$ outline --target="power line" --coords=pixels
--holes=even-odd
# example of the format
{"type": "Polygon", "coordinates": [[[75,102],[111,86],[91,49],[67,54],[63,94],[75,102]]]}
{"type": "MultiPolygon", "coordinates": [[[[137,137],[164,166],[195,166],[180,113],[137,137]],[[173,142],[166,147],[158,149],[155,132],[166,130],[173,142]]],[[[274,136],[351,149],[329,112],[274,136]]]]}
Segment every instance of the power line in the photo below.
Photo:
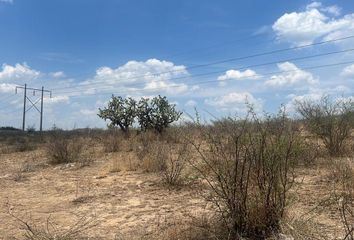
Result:
{"type": "MultiPolygon", "coordinates": [[[[354,51],[354,47],[353,49],[349,49],[331,52],[301,57],[294,58],[290,58],[276,61],[269,62],[257,64],[245,66],[235,69],[237,70],[242,70],[264,66],[276,64],[289,61],[293,62],[307,59],[320,57],[325,56],[336,54],[349,52],[354,51]]],[[[89,85],[82,85],[84,86],[79,86],[75,89],[79,88],[78,90],[63,92],[58,91],[58,93],[66,94],[69,93],[75,93],[79,91],[82,91],[89,88],[91,86],[89,85]]],[[[173,80],[189,78],[191,76],[182,76],[180,77],[170,78],[167,80],[173,80]]],[[[129,87],[138,87],[142,85],[141,83],[136,83],[138,84],[130,84],[129,87]]],[[[210,75],[213,74],[219,73],[223,73],[227,70],[224,70],[220,71],[216,71],[211,73],[210,75]]],[[[153,82],[157,83],[159,82],[163,82],[166,80],[158,80],[153,82]]],[[[111,86],[115,86],[115,84],[106,84],[106,85],[111,86]]],[[[107,89],[107,86],[105,86],[103,89],[107,89]]],[[[193,77],[198,76],[198,74],[193,76],[193,77]]],[[[97,89],[101,89],[103,88],[96,88],[97,91],[97,89]]],[[[201,76],[205,76],[203,73],[201,76]]]]}
{"type": "Polygon", "coordinates": [[[27,84],[25,84],[24,87],[20,86],[17,86],[16,88],[16,92],[17,94],[17,89],[23,89],[24,91],[23,113],[23,120],[22,129],[24,132],[25,128],[26,114],[30,109],[35,108],[38,112],[40,115],[40,131],[42,131],[43,121],[43,101],[44,93],[50,93],[50,96],[52,96],[52,92],[44,89],[44,87],[43,87],[40,89],[35,88],[31,88],[27,87],[27,84]],[[32,101],[27,95],[27,90],[32,90],[34,96],[37,91],[41,93],[41,97],[36,100],[37,101],[32,101]],[[41,107],[40,105],[40,109],[38,109],[36,105],[40,100],[41,107]],[[30,108],[26,108],[26,106],[27,102],[31,103],[31,104],[30,108]]]}
{"type": "MultiPolygon", "coordinates": [[[[216,61],[204,64],[197,65],[189,67],[186,67],[181,70],[173,70],[155,73],[150,73],[142,75],[130,77],[125,78],[125,80],[132,80],[142,78],[149,76],[154,76],[158,75],[171,73],[175,73],[187,70],[199,68],[215,65],[223,63],[232,62],[242,60],[259,57],[262,56],[270,55],[278,53],[296,50],[306,48],[313,46],[316,46],[339,41],[342,41],[354,38],[354,35],[350,35],[350,36],[339,38],[309,44],[286,48],[280,49],[264,52],[254,54],[245,56],[226,59],[218,61],[216,61]]],[[[59,90],[64,89],[73,88],[71,85],[70,87],[54,88],[51,90],[59,90]]],[[[102,84],[101,82],[99,83],[93,83],[87,84],[84,86],[102,84]]]]}
{"type": "MultiPolygon", "coordinates": [[[[310,70],[323,68],[330,67],[340,66],[344,65],[353,64],[354,60],[350,61],[336,63],[328,64],[313,66],[308,67],[304,67],[301,69],[292,70],[284,71],[277,71],[273,72],[263,73],[262,76],[268,76],[287,73],[296,72],[304,70],[310,70]]],[[[162,87],[150,89],[128,90],[124,90],[124,92],[115,92],[116,95],[124,94],[136,92],[149,92],[159,90],[174,88],[178,88],[182,86],[179,85],[173,85],[175,86],[162,87]]],[[[112,91],[108,92],[94,93],[83,95],[78,95],[70,96],[70,98],[78,98],[91,96],[112,94],[112,91]]],[[[211,83],[220,82],[220,80],[210,80],[206,81],[201,81],[192,83],[195,85],[198,84],[207,84],[211,83]]],[[[251,77],[246,77],[238,79],[239,80],[245,80],[254,78],[254,76],[249,76],[251,77]]],[[[201,74],[198,76],[202,76],[213,74],[215,74],[215,72],[212,72],[208,73],[201,74]]],[[[227,81],[231,81],[233,79],[225,79],[227,80],[223,80],[223,82],[227,81]]],[[[105,90],[109,90],[107,89],[102,89],[105,90]]]]}

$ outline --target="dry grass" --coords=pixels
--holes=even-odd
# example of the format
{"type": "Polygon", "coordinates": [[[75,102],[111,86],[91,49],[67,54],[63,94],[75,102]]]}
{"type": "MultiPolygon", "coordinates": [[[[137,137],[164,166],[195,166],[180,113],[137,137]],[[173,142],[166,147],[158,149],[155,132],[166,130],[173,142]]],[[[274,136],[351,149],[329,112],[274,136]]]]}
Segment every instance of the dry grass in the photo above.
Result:
{"type": "MultiPolygon", "coordinates": [[[[37,143],[38,148],[27,152],[11,152],[0,155],[3,166],[0,170],[0,236],[10,240],[12,236],[23,240],[22,234],[27,232],[29,239],[78,239],[83,236],[87,239],[149,239],[153,240],[168,239],[175,240],[230,239],[216,207],[208,202],[206,197],[212,196],[208,190],[206,181],[189,163],[200,163],[202,158],[183,143],[192,131],[197,140],[203,140],[199,129],[195,128],[184,131],[183,127],[169,130],[165,135],[157,135],[149,132],[138,135],[133,134],[128,138],[122,140],[120,136],[114,137],[124,142],[114,151],[105,150],[106,141],[97,141],[98,137],[113,133],[98,132],[91,135],[86,134],[69,133],[65,138],[70,153],[71,144],[80,142],[81,146],[76,149],[67,162],[74,162],[88,167],[83,168],[66,165],[53,166],[47,165],[48,157],[46,145],[37,143]],[[77,212],[82,216],[90,212],[95,212],[100,224],[88,225],[77,235],[73,235],[66,238],[59,238],[79,221],[71,212],[77,212]],[[16,206],[16,216],[21,216],[22,222],[10,217],[5,206],[9,198],[16,206]],[[187,181],[180,185],[185,180],[187,172],[195,177],[192,185],[187,181]],[[47,222],[51,222],[59,234],[56,238],[51,238],[55,229],[47,226],[47,222]],[[181,187],[175,188],[164,188],[160,181],[181,187]],[[31,217],[25,214],[31,211],[31,217]],[[28,225],[33,231],[28,232],[28,225]]],[[[279,223],[279,231],[300,240],[307,239],[342,239],[349,233],[346,240],[349,240],[353,220],[351,215],[354,180],[353,161],[347,158],[333,158],[319,161],[317,157],[316,146],[309,144],[305,154],[299,156],[303,158],[301,164],[294,169],[295,182],[287,197],[289,205],[279,223]]],[[[264,218],[260,211],[250,205],[249,217],[256,220],[250,223],[259,224],[256,216],[264,218]]],[[[201,150],[210,160],[213,153],[207,141],[201,141],[201,150]]],[[[232,153],[232,143],[226,144],[225,137],[220,146],[228,153],[232,153]]],[[[201,163],[202,172],[211,177],[212,169],[201,163]]],[[[220,163],[224,158],[219,153],[215,163],[220,163]]],[[[218,130],[220,135],[233,132],[228,130],[222,132],[218,130]]]]}

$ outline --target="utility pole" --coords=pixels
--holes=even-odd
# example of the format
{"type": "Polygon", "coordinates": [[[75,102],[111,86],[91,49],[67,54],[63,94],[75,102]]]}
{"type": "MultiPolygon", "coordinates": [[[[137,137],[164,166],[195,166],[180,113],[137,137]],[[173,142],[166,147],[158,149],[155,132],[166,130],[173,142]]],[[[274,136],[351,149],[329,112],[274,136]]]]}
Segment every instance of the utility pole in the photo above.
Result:
{"type": "Polygon", "coordinates": [[[23,113],[23,117],[22,130],[25,131],[25,125],[26,117],[26,113],[33,108],[34,108],[39,112],[40,116],[40,130],[42,133],[43,127],[43,107],[44,93],[50,93],[50,97],[52,97],[52,92],[47,90],[46,91],[42,85],[42,88],[40,89],[27,87],[27,84],[25,84],[24,87],[20,86],[17,86],[15,90],[16,95],[17,94],[17,90],[20,89],[24,89],[24,94],[23,113]],[[33,101],[29,98],[27,94],[27,90],[33,90],[33,95],[34,97],[36,92],[41,92],[41,97],[35,101],[33,101]],[[28,100],[31,104],[31,105],[27,110],[26,104],[28,100]],[[40,109],[38,109],[36,105],[40,100],[40,109]]]}
{"type": "Polygon", "coordinates": [[[44,92],[44,88],[42,85],[41,94],[41,103],[40,118],[40,132],[42,132],[43,120],[43,98],[44,92]]]}
{"type": "MultiPolygon", "coordinates": [[[[23,120],[22,129],[24,132],[25,128],[25,124],[26,110],[26,104],[27,100],[26,102],[27,96],[27,84],[25,84],[24,89],[24,98],[23,113],[23,120]]],[[[16,93],[17,91],[17,86],[16,88],[16,93]]]]}

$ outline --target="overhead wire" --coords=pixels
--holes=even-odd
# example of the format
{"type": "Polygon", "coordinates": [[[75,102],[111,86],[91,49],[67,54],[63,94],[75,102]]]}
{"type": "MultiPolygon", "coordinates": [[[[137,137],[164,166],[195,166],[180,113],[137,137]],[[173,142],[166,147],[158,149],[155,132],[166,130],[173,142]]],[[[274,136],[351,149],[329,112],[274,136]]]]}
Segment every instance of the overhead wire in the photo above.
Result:
{"type": "MultiPolygon", "coordinates": [[[[238,57],[221,60],[189,67],[186,67],[182,69],[166,71],[161,72],[149,73],[142,75],[135,76],[129,77],[124,78],[124,80],[134,80],[142,78],[149,76],[159,76],[157,75],[176,73],[193,69],[198,68],[206,67],[223,63],[232,62],[242,60],[259,57],[262,56],[270,55],[278,53],[290,51],[306,48],[313,46],[316,46],[324,44],[331,43],[339,41],[342,41],[354,38],[354,34],[349,36],[343,37],[314,43],[297,46],[269,51],[254,54],[238,57]]],[[[50,90],[58,90],[67,89],[75,87],[75,86],[69,86],[67,87],[53,88],[50,90]]],[[[93,83],[85,84],[85,86],[91,86],[103,84],[100,82],[95,82],[97,83],[93,83]]],[[[82,86],[84,85],[78,85],[76,87],[82,86]]]]}
{"type": "MultiPolygon", "coordinates": [[[[134,90],[125,89],[124,92],[113,92],[115,91],[106,92],[90,93],[82,95],[73,95],[69,97],[72,98],[76,98],[92,96],[101,95],[116,94],[116,95],[132,93],[137,92],[137,93],[148,92],[154,92],[154,91],[167,89],[174,88],[179,88],[182,86],[175,85],[174,86],[162,87],[150,89],[132,89],[134,90]]],[[[301,71],[304,70],[310,70],[323,68],[339,66],[353,64],[354,60],[350,61],[348,61],[336,63],[326,64],[314,66],[306,67],[302,67],[302,69],[291,70],[285,71],[277,71],[260,74],[262,75],[260,76],[264,76],[288,73],[301,71]]],[[[199,84],[199,85],[204,84],[214,83],[217,82],[222,82],[219,80],[209,80],[205,81],[193,82],[194,85],[199,84]]],[[[239,80],[243,80],[250,79],[254,78],[254,76],[249,76],[251,77],[246,77],[238,79],[239,80]]],[[[227,80],[223,80],[223,82],[227,81],[231,81],[233,79],[225,79],[227,80]]],[[[209,74],[211,73],[206,73],[202,75],[209,74]]]]}
{"type": "MultiPolygon", "coordinates": [[[[245,66],[233,69],[234,70],[242,71],[251,68],[255,68],[269,65],[278,64],[284,62],[294,62],[302,60],[320,57],[336,54],[349,52],[354,51],[354,48],[350,49],[347,49],[338,51],[328,52],[320,54],[306,56],[302,57],[290,58],[274,61],[269,62],[250,65],[245,66]]],[[[190,76],[184,76],[168,78],[167,80],[171,81],[172,80],[177,80],[189,78],[193,77],[204,76],[223,73],[228,70],[217,70],[219,71],[215,71],[208,73],[197,74],[190,76]]],[[[81,92],[85,90],[86,89],[87,90],[92,86],[88,85],[82,85],[79,89],[71,91],[57,91],[57,93],[62,94],[68,94],[72,93],[81,92]]],[[[95,90],[104,90],[108,88],[106,87],[114,87],[117,85],[113,83],[111,84],[105,84],[107,85],[99,88],[95,88],[95,90]]],[[[128,87],[137,87],[144,86],[144,83],[138,83],[134,84],[130,84],[128,87]]],[[[155,80],[154,83],[165,82],[165,80],[155,80]]],[[[178,83],[181,84],[183,83],[178,83]]]]}

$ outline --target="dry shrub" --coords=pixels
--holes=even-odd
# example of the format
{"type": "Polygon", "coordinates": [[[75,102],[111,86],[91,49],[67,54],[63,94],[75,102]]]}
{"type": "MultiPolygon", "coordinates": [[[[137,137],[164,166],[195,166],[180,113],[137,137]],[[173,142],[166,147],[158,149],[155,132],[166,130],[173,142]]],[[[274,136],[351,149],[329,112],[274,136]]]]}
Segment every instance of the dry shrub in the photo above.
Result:
{"type": "Polygon", "coordinates": [[[154,239],[165,240],[177,240],[181,239],[186,240],[206,240],[223,239],[227,239],[227,229],[224,229],[223,227],[217,219],[212,219],[202,215],[194,218],[194,216],[189,219],[180,219],[178,218],[171,221],[165,223],[156,231],[157,233],[154,239]]]}
{"type": "Polygon", "coordinates": [[[169,133],[157,134],[153,132],[144,132],[139,135],[137,141],[138,145],[136,149],[136,154],[141,162],[140,167],[147,172],[151,172],[160,173],[163,182],[173,186],[182,183],[182,175],[187,161],[190,157],[190,152],[186,141],[182,142],[181,132],[177,128],[170,131],[169,133]],[[172,133],[174,133],[172,138],[172,133]]]}
{"type": "Polygon", "coordinates": [[[52,131],[51,130],[48,141],[46,145],[46,152],[49,159],[50,163],[54,164],[58,164],[69,163],[75,162],[83,166],[89,165],[93,160],[92,158],[94,151],[92,144],[90,143],[90,139],[76,137],[66,132],[61,130],[56,129],[52,131]]]}
{"type": "Polygon", "coordinates": [[[123,171],[135,171],[139,169],[141,163],[135,158],[135,156],[128,152],[123,152],[125,153],[119,153],[118,155],[114,155],[109,158],[111,158],[109,167],[108,171],[111,173],[113,173],[123,171]]]}
{"type": "Polygon", "coordinates": [[[16,220],[20,225],[21,231],[23,231],[23,238],[21,239],[28,240],[67,240],[88,239],[83,237],[84,232],[89,229],[93,228],[95,225],[94,218],[85,216],[81,217],[74,223],[70,226],[66,227],[61,227],[50,218],[50,216],[47,218],[45,223],[41,225],[37,225],[31,221],[24,220],[16,216],[10,211],[7,213],[16,220]]]}
{"type": "Polygon", "coordinates": [[[251,109],[248,116],[244,119],[238,119],[230,118],[226,121],[222,121],[213,127],[205,129],[200,140],[191,142],[199,156],[199,161],[190,162],[200,173],[210,188],[210,195],[208,199],[215,204],[230,235],[230,239],[240,239],[245,236],[254,239],[263,239],[280,229],[280,221],[284,215],[285,208],[287,204],[287,193],[293,183],[293,168],[298,161],[301,148],[299,143],[298,132],[292,125],[292,121],[287,118],[283,110],[276,116],[266,116],[260,119],[251,109]]]}
{"type": "Polygon", "coordinates": [[[148,155],[154,150],[151,150],[155,147],[154,145],[158,144],[160,136],[153,131],[145,131],[147,132],[142,132],[137,135],[134,139],[134,151],[139,160],[143,161],[146,157],[148,155]]]}
{"type": "Polygon", "coordinates": [[[332,194],[337,205],[344,231],[344,235],[343,240],[354,240],[354,177],[354,163],[353,159],[348,158],[344,159],[338,159],[332,160],[331,168],[331,175],[333,182],[333,187],[332,194]]]}
{"type": "Polygon", "coordinates": [[[164,142],[160,140],[162,136],[153,131],[147,131],[141,133],[136,137],[135,142],[135,153],[138,158],[141,162],[141,167],[147,172],[160,172],[166,168],[165,159],[167,155],[167,149],[163,146],[164,142]]]}
{"type": "Polygon", "coordinates": [[[158,173],[166,170],[167,166],[166,164],[166,160],[169,154],[168,149],[162,142],[156,141],[155,142],[151,142],[145,150],[144,149],[145,153],[142,160],[141,166],[144,171],[149,172],[153,172],[158,173]]]}
{"type": "Polygon", "coordinates": [[[103,135],[104,136],[100,139],[103,144],[104,150],[106,152],[119,152],[123,150],[127,140],[127,136],[123,135],[125,134],[123,133],[117,129],[110,129],[103,135]]]}
{"type": "Polygon", "coordinates": [[[16,136],[9,138],[9,139],[2,149],[1,148],[2,153],[7,153],[23,152],[32,151],[36,149],[37,148],[36,144],[32,141],[34,139],[31,139],[25,136],[16,136]]]}
{"type": "Polygon", "coordinates": [[[189,146],[185,143],[183,144],[179,144],[174,146],[165,144],[166,145],[162,145],[162,146],[167,149],[161,151],[165,153],[165,167],[161,173],[162,178],[164,182],[170,185],[177,185],[182,183],[183,179],[182,175],[186,165],[187,161],[189,161],[191,156],[190,155],[189,146]]]}
{"type": "Polygon", "coordinates": [[[321,224],[317,223],[312,219],[306,219],[297,218],[289,220],[285,221],[283,221],[281,225],[281,232],[286,235],[283,236],[292,236],[288,238],[279,238],[282,239],[287,239],[292,240],[290,239],[299,240],[307,240],[312,239],[325,240],[329,240],[328,238],[321,228],[321,224]]]}
{"type": "Polygon", "coordinates": [[[354,102],[351,100],[342,98],[334,100],[327,95],[322,97],[319,101],[302,100],[296,102],[296,108],[300,115],[304,118],[306,126],[310,132],[320,138],[323,142],[331,156],[342,156],[346,149],[348,141],[350,138],[350,133],[354,126],[354,102]]]}
{"type": "Polygon", "coordinates": [[[201,216],[190,216],[190,218],[172,217],[174,218],[166,218],[162,221],[159,221],[158,223],[152,231],[146,232],[139,230],[132,233],[128,234],[117,233],[114,240],[212,240],[227,239],[227,231],[221,226],[219,221],[216,219],[207,218],[203,213],[201,216]]]}
{"type": "Polygon", "coordinates": [[[121,169],[121,164],[120,159],[119,159],[115,157],[112,160],[109,168],[109,172],[112,173],[119,172],[123,169],[121,169]]]}
{"type": "Polygon", "coordinates": [[[316,143],[308,139],[302,137],[303,139],[300,146],[301,150],[300,152],[299,150],[299,164],[302,164],[306,166],[311,166],[315,164],[317,159],[323,156],[323,149],[316,143]]]}
{"type": "Polygon", "coordinates": [[[14,175],[13,177],[14,181],[22,181],[26,179],[26,173],[28,173],[34,171],[34,166],[27,161],[25,161],[17,166],[15,170],[14,175]]]}
{"type": "Polygon", "coordinates": [[[335,184],[334,191],[335,189],[337,195],[345,195],[350,198],[354,200],[354,163],[353,159],[347,158],[340,158],[338,159],[332,159],[330,166],[329,164],[331,174],[331,178],[334,182],[335,184]]]}

